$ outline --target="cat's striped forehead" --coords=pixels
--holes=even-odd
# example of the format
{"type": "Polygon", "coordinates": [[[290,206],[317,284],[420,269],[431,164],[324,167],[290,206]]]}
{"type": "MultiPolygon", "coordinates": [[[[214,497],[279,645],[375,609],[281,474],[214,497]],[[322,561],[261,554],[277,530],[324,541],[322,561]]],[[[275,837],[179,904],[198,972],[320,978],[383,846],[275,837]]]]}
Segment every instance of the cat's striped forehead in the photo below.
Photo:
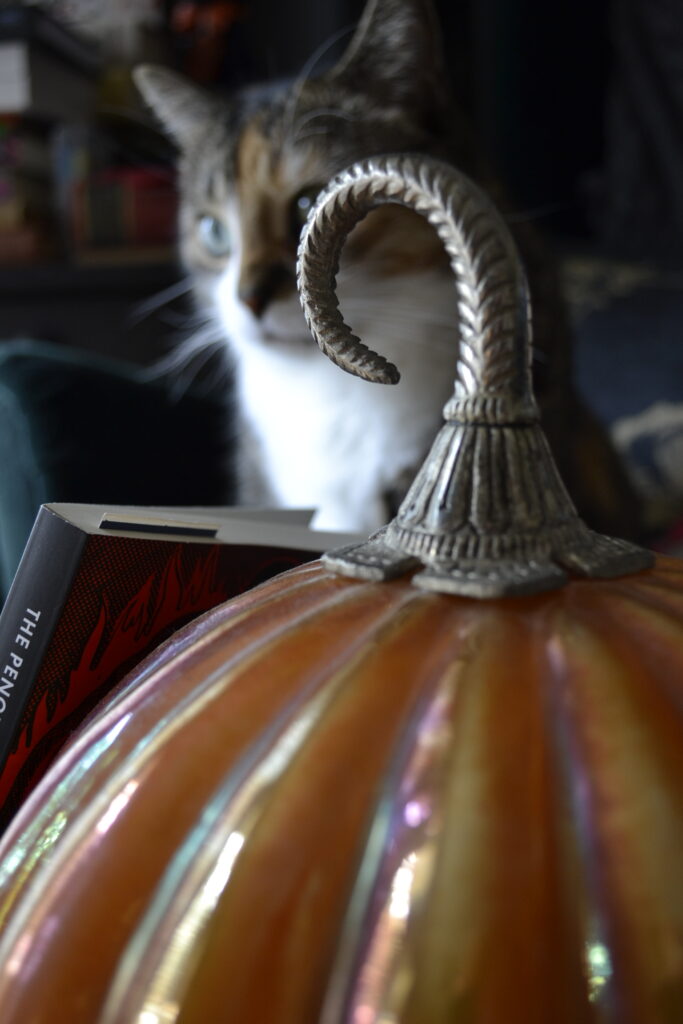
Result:
{"type": "Polygon", "coordinates": [[[241,124],[240,130],[232,134],[226,132],[214,133],[203,141],[203,145],[187,157],[183,175],[186,200],[193,202],[207,202],[211,206],[221,206],[237,191],[261,191],[278,195],[296,190],[311,176],[321,173],[321,163],[326,164],[327,160],[321,160],[321,152],[308,144],[292,145],[268,131],[268,126],[258,117],[241,124]]]}
{"type": "Polygon", "coordinates": [[[300,145],[284,144],[265,131],[263,126],[257,121],[246,126],[239,138],[235,151],[234,172],[235,184],[239,193],[258,192],[281,199],[299,190],[305,183],[318,179],[327,163],[323,154],[308,144],[300,145]]]}
{"type": "MultiPolygon", "coordinates": [[[[200,144],[185,154],[180,225],[181,250],[187,265],[217,270],[225,263],[209,257],[197,236],[197,227],[206,214],[225,222],[232,239],[231,252],[246,272],[250,266],[292,264],[308,202],[343,168],[374,153],[417,149],[425,139],[411,119],[356,92],[315,82],[260,99],[257,103],[242,102],[209,124],[200,144]]],[[[347,257],[362,256],[371,249],[390,272],[403,272],[412,260],[414,226],[394,212],[388,217],[380,214],[354,233],[354,254],[347,245],[347,257]]],[[[429,238],[425,248],[433,248],[429,238]]]]}
{"type": "Polygon", "coordinates": [[[207,201],[211,204],[221,204],[235,191],[263,191],[282,196],[296,192],[309,183],[323,184],[344,166],[373,152],[411,148],[418,142],[413,129],[380,109],[373,110],[368,101],[361,103],[357,95],[343,95],[337,90],[332,96],[313,83],[296,93],[288,91],[254,105],[247,103],[231,110],[222,123],[207,125],[207,134],[194,152],[186,154],[184,173],[185,198],[195,202],[207,201]]]}

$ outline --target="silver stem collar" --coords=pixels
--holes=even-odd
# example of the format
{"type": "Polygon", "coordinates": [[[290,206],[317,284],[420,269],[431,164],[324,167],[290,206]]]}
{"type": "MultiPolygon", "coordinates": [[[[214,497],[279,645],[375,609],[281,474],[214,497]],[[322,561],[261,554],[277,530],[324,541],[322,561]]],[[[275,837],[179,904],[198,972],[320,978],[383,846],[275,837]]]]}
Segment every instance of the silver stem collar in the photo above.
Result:
{"type": "Polygon", "coordinates": [[[565,584],[568,569],[587,576],[615,577],[651,566],[653,554],[628,542],[595,534],[578,516],[559,475],[540,423],[531,383],[531,333],[528,288],[515,243],[492,202],[465,175],[445,163],[409,154],[368,159],[340,173],[319,197],[304,228],[299,249],[298,286],[307,323],[321,350],[345,371],[371,381],[392,384],[400,379],[397,368],[354,336],[340,314],[335,288],[340,253],[351,229],[375,207],[393,202],[420,212],[434,226],[451,260],[458,300],[458,355],[453,395],[444,407],[444,424],[393,521],[363,543],[324,555],[326,565],[342,574],[376,580],[389,579],[422,565],[413,582],[426,589],[485,598],[538,592],[565,584]]]}

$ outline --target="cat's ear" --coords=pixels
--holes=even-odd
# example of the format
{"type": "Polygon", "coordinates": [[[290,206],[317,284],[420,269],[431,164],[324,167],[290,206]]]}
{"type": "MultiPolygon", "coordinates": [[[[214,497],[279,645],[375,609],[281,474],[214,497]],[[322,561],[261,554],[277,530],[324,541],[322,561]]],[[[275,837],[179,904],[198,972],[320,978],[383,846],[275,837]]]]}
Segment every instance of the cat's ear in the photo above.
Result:
{"type": "Polygon", "coordinates": [[[371,91],[379,101],[391,106],[397,105],[411,110],[418,116],[429,112],[434,113],[448,102],[448,79],[444,68],[442,42],[437,16],[430,0],[368,0],[359,24],[346,51],[326,78],[345,83],[352,89],[362,83],[363,91],[371,91]]]}
{"type": "Polygon", "coordinates": [[[214,101],[211,96],[199,87],[179,74],[165,67],[154,65],[140,65],[133,70],[134,81],[143,98],[157,116],[168,135],[183,149],[190,149],[214,113],[214,101]]]}

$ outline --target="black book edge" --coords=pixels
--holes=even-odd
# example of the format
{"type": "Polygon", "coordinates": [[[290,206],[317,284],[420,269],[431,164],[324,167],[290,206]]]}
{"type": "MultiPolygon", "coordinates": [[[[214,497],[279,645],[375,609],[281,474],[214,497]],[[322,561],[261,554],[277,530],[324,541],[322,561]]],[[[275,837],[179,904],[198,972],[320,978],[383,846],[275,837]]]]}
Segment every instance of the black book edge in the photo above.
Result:
{"type": "Polygon", "coordinates": [[[43,506],[39,512],[0,616],[0,774],[13,747],[27,702],[61,615],[79,565],[88,535],[43,506]]]}

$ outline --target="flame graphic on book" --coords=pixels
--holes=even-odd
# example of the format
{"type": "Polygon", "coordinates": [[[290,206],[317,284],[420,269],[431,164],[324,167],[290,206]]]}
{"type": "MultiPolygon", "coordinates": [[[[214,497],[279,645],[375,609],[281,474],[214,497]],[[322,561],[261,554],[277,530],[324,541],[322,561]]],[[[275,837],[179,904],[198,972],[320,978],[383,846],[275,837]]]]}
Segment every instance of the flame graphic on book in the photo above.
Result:
{"type": "Polygon", "coordinates": [[[196,615],[213,607],[236,591],[235,579],[220,571],[221,549],[215,546],[208,547],[205,554],[194,553],[191,564],[187,566],[187,548],[175,545],[162,571],[150,574],[139,589],[116,615],[112,615],[110,598],[103,591],[97,620],[84,645],[77,665],[66,675],[50,679],[41,699],[25,715],[17,740],[0,776],[0,805],[4,804],[16,784],[22,792],[36,781],[46,764],[102,696],[109,692],[135,664],[170,633],[196,615]]]}

